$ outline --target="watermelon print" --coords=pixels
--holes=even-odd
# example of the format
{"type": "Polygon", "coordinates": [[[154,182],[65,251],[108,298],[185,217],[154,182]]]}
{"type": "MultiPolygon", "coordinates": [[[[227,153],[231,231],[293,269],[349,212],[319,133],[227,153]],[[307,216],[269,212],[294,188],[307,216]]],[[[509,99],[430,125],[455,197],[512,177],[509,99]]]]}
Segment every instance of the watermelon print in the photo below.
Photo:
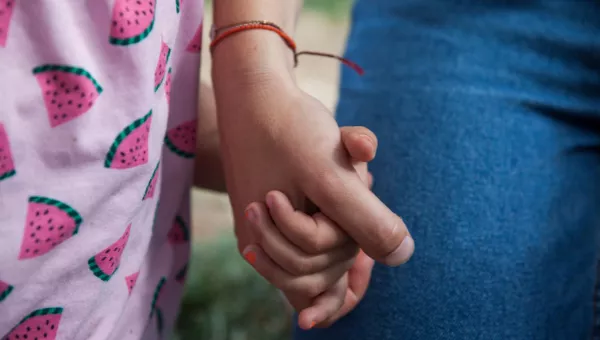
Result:
{"type": "Polygon", "coordinates": [[[160,301],[160,298],[162,294],[164,286],[166,282],[166,278],[165,277],[161,277],[154,292],[153,297],[151,304],[151,313],[150,315],[152,316],[154,312],[155,312],[160,301]]]}
{"type": "Polygon", "coordinates": [[[57,339],[57,334],[63,310],[61,307],[56,307],[52,308],[45,308],[36,310],[28,315],[3,338],[7,340],[33,340],[37,339],[42,340],[53,340],[57,339]]]}
{"type": "Polygon", "coordinates": [[[109,41],[112,45],[119,45],[123,46],[135,44],[145,39],[153,29],[155,14],[156,0],[116,0],[113,9],[109,41]]]}
{"type": "Polygon", "coordinates": [[[165,77],[167,69],[167,64],[170,56],[171,50],[164,42],[161,42],[161,49],[158,62],[156,67],[155,74],[155,86],[154,90],[157,91],[162,83],[165,77]]]}
{"type": "Polygon", "coordinates": [[[172,227],[168,233],[167,237],[170,244],[181,244],[189,242],[190,238],[189,233],[189,229],[183,220],[180,216],[176,216],[174,221],[172,227]]]}
{"type": "Polygon", "coordinates": [[[169,68],[165,84],[165,89],[167,101],[167,103],[170,103],[171,83],[172,74],[172,70],[173,69],[169,68]]]}
{"type": "Polygon", "coordinates": [[[196,133],[197,121],[193,120],[184,123],[168,131],[164,141],[166,146],[174,153],[184,158],[194,158],[196,149],[196,133]]]}
{"type": "Polygon", "coordinates": [[[139,272],[137,272],[125,277],[125,280],[128,288],[129,294],[130,295],[137,281],[139,274],[139,272]]]}
{"type": "Polygon", "coordinates": [[[0,302],[1,302],[7,298],[13,290],[14,288],[13,286],[1,280],[0,281],[0,302]]]}
{"type": "Polygon", "coordinates": [[[153,172],[152,176],[147,186],[142,200],[145,200],[154,197],[154,194],[156,189],[159,176],[160,161],[155,168],[153,172]]]}
{"type": "Polygon", "coordinates": [[[50,251],[63,242],[77,234],[79,228],[83,220],[79,213],[70,206],[57,200],[49,198],[37,196],[33,196],[29,198],[27,214],[24,230],[24,234],[18,259],[21,260],[28,259],[43,255],[50,251]]]}
{"type": "Polygon", "coordinates": [[[196,33],[188,44],[186,51],[193,53],[199,53],[201,52],[202,44],[203,24],[201,23],[197,29],[196,33]]]}
{"type": "Polygon", "coordinates": [[[0,0],[0,47],[5,47],[8,36],[9,28],[12,16],[15,0],[0,0]]]}
{"type": "Polygon", "coordinates": [[[124,249],[127,244],[130,234],[131,223],[127,228],[122,236],[115,242],[88,260],[88,264],[89,268],[95,276],[104,281],[109,281],[110,279],[118,269],[124,249]]]}
{"type": "Polygon", "coordinates": [[[164,320],[162,312],[158,307],[156,310],[157,326],[157,330],[159,334],[162,334],[162,332],[164,328],[164,320]]]}
{"type": "Polygon", "coordinates": [[[188,264],[186,264],[177,274],[175,278],[178,283],[184,284],[187,276],[188,264]]]}
{"type": "Polygon", "coordinates": [[[91,109],[99,96],[103,92],[102,88],[90,73],[84,69],[78,67],[63,65],[55,65],[50,64],[38,66],[32,70],[41,89],[51,127],[55,127],[70,121],[82,115],[91,109]]]}
{"type": "Polygon", "coordinates": [[[153,219],[152,224],[152,231],[154,231],[156,226],[156,222],[158,213],[158,206],[160,202],[159,203],[158,199],[155,207],[153,219]]]}
{"type": "Polygon", "coordinates": [[[7,134],[3,124],[0,122],[0,181],[7,179],[15,175],[16,173],[15,167],[7,134]]]}
{"type": "Polygon", "coordinates": [[[180,13],[180,8],[183,2],[183,0],[175,0],[176,6],[176,12],[179,13],[180,13]]]}
{"type": "Polygon", "coordinates": [[[115,169],[127,169],[148,163],[148,141],[151,124],[152,110],[148,114],[132,123],[119,133],[112,145],[105,159],[105,167],[115,169]]]}

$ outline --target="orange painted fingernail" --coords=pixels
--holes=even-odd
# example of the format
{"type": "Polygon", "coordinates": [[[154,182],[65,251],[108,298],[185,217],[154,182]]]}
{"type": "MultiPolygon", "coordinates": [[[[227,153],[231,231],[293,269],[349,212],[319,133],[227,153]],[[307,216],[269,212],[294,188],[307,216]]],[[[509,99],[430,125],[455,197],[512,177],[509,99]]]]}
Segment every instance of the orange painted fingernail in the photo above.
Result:
{"type": "Polygon", "coordinates": [[[248,207],[245,211],[245,218],[251,222],[254,223],[256,223],[257,216],[256,213],[252,207],[248,207]]]}
{"type": "Polygon", "coordinates": [[[312,329],[316,324],[317,323],[313,321],[310,325],[309,328],[310,329],[312,329]]]}
{"type": "Polygon", "coordinates": [[[247,262],[251,264],[253,266],[256,261],[256,254],[255,252],[251,250],[246,250],[243,255],[247,262]]]}

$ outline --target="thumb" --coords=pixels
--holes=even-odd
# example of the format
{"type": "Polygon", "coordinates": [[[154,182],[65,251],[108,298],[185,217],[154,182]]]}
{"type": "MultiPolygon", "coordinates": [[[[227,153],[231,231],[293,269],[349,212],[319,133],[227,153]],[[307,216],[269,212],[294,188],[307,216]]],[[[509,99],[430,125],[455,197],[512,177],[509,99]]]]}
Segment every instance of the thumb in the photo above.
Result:
{"type": "Polygon", "coordinates": [[[340,128],[342,142],[346,150],[351,158],[353,163],[360,162],[369,162],[373,160],[376,154],[378,143],[377,138],[373,132],[366,128],[361,126],[350,126],[340,128]]]}
{"type": "Polygon", "coordinates": [[[350,235],[365,253],[375,260],[384,264],[395,266],[405,263],[411,257],[414,250],[414,242],[401,218],[394,213],[373,194],[362,182],[344,153],[339,153],[337,163],[319,171],[320,176],[313,177],[303,182],[304,191],[311,201],[315,203],[324,214],[334,221],[346,232],[350,235]]]}

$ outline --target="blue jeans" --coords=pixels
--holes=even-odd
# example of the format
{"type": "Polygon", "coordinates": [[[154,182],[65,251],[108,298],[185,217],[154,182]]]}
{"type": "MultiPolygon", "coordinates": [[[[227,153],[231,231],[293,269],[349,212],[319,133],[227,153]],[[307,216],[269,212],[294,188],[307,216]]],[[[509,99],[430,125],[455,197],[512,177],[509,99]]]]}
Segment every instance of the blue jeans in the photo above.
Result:
{"type": "Polygon", "coordinates": [[[375,180],[374,192],[406,221],[417,246],[411,262],[397,269],[376,265],[369,291],[356,310],[330,328],[296,332],[296,340],[496,340],[589,339],[600,334],[600,291],[597,286],[600,229],[600,1],[558,1],[358,0],[353,12],[354,21],[346,56],[367,70],[362,78],[344,69],[338,115],[340,125],[366,125],[378,135],[381,147],[371,167],[375,180]]]}

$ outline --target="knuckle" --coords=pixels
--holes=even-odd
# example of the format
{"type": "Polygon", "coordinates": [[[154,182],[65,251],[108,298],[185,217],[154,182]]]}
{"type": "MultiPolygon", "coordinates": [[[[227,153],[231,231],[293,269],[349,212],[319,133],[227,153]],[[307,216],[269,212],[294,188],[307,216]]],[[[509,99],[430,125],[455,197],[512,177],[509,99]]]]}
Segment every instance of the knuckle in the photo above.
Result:
{"type": "Polygon", "coordinates": [[[292,260],[292,264],[291,269],[294,275],[298,276],[305,275],[312,273],[313,267],[313,265],[310,260],[302,257],[300,257],[293,261],[292,260]]]}
{"type": "Polygon", "coordinates": [[[316,281],[312,284],[308,285],[307,290],[307,292],[308,296],[313,297],[317,296],[324,292],[326,289],[325,285],[324,285],[323,281],[319,280],[314,280],[316,281]]]}
{"type": "Polygon", "coordinates": [[[298,296],[311,297],[309,298],[315,297],[321,294],[325,290],[322,283],[315,280],[315,282],[310,282],[303,278],[301,279],[299,278],[285,283],[285,287],[284,291],[291,294],[298,296]]]}
{"type": "Polygon", "coordinates": [[[322,252],[323,250],[323,243],[319,235],[318,229],[310,235],[307,241],[307,247],[308,249],[306,251],[312,254],[318,254],[322,252]]]}

